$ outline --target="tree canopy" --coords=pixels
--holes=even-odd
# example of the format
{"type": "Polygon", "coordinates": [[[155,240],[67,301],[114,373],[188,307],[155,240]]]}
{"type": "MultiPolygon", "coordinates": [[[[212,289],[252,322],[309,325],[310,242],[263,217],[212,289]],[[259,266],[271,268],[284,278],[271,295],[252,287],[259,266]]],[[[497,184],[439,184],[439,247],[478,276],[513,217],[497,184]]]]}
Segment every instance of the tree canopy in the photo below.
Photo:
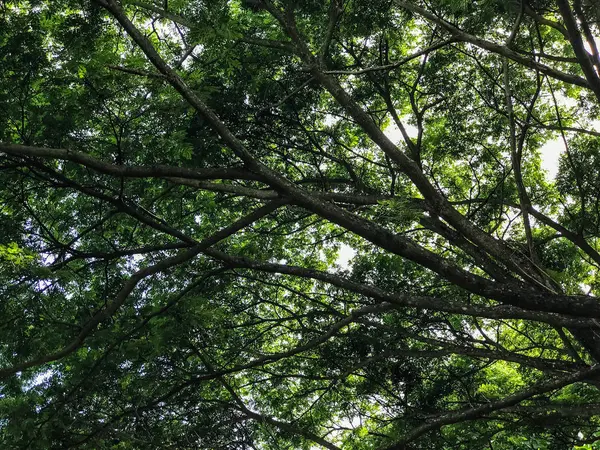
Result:
{"type": "Polygon", "coordinates": [[[594,0],[6,0],[0,3],[0,442],[2,449],[432,449],[600,449],[600,148],[600,5],[594,0]],[[546,168],[547,148],[561,149],[552,174],[546,168]]]}

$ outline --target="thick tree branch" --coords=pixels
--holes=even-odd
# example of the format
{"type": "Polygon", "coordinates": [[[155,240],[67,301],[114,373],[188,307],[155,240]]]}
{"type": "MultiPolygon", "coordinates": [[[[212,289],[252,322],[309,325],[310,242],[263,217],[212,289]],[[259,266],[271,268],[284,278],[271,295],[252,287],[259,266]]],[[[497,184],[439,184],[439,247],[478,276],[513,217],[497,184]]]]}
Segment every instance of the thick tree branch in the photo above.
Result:
{"type": "MultiPolygon", "coordinates": [[[[466,237],[526,280],[532,281],[534,286],[540,285],[535,276],[539,270],[530,259],[516,254],[502,242],[494,238],[476,226],[451,206],[445,196],[426,178],[418,163],[412,160],[397,147],[383,132],[373,120],[352,98],[337,81],[325,73],[297,30],[292,17],[288,17],[268,2],[265,2],[271,14],[277,19],[297,48],[297,52],[303,60],[311,69],[312,74],[362,128],[387,156],[398,164],[399,168],[405,173],[419,190],[425,199],[429,211],[433,214],[441,216],[466,237]]],[[[413,260],[430,268],[423,259],[413,260]]],[[[458,278],[452,278],[453,282],[459,284],[458,278]]]]}
{"type": "MultiPolygon", "coordinates": [[[[550,313],[545,313],[537,311],[529,311],[509,306],[488,307],[467,304],[449,299],[443,299],[432,297],[396,294],[389,293],[367,284],[355,282],[340,276],[326,272],[295,266],[258,261],[243,257],[229,255],[215,249],[208,249],[204,253],[224,262],[231,267],[246,268],[271,273],[277,273],[322,281],[359,294],[402,307],[409,307],[439,311],[497,319],[519,318],[544,322],[557,325],[564,321],[564,326],[578,327],[599,326],[594,319],[583,318],[589,317],[589,313],[582,313],[582,319],[550,313]]],[[[564,297],[557,297],[557,302],[564,301],[564,297]]]]}
{"type": "Polygon", "coordinates": [[[591,58],[585,49],[581,35],[577,26],[576,20],[569,4],[568,0],[557,0],[558,5],[568,33],[569,40],[575,53],[582,70],[586,77],[588,85],[593,91],[600,102],[600,76],[595,68],[591,58]]]}
{"type": "Polygon", "coordinates": [[[233,180],[237,179],[256,180],[261,178],[240,167],[195,169],[163,165],[149,166],[131,166],[117,165],[105,162],[86,153],[71,150],[29,146],[5,143],[0,143],[0,152],[20,158],[37,158],[54,159],[73,162],[105,174],[117,177],[134,178],[158,177],[163,178],[170,177],[201,180],[214,179],[228,179],[233,180]]]}
{"type": "MultiPolygon", "coordinates": [[[[414,261],[438,273],[457,284],[473,292],[487,296],[507,298],[506,287],[496,286],[484,278],[465,272],[434,253],[417,245],[407,238],[399,236],[372,222],[367,221],[332,204],[320,201],[311,193],[298,187],[272,170],[256,159],[248,149],[165,62],[160,56],[147,38],[134,26],[114,0],[99,3],[110,11],[159,71],[164,74],[173,87],[209,122],[229,147],[246,165],[249,169],[281,192],[293,198],[294,202],[394,253],[414,261]]],[[[512,261],[512,252],[497,241],[477,228],[450,206],[446,200],[425,178],[417,165],[409,159],[393,144],[361,109],[356,105],[335,81],[315,68],[314,74],[335,96],[341,98],[341,102],[358,121],[383,149],[388,151],[400,162],[405,163],[405,171],[424,194],[435,211],[441,211],[443,215],[449,216],[478,241],[488,244],[485,248],[492,249],[494,254],[501,259],[509,262],[523,274],[523,269],[512,261]]],[[[291,29],[293,39],[310,63],[315,60],[291,29]]],[[[527,291],[527,287],[523,285],[518,288],[527,291]]],[[[520,261],[527,267],[527,261],[520,261]]]]}

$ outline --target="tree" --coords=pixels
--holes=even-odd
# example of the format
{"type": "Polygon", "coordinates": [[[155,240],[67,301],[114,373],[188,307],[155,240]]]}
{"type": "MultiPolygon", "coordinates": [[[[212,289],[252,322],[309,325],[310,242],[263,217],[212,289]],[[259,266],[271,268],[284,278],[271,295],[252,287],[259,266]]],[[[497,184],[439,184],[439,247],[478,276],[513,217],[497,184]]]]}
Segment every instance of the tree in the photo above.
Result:
{"type": "Polygon", "coordinates": [[[2,280],[0,370],[0,440],[3,448],[152,449],[156,448],[417,449],[597,448],[600,414],[600,305],[597,301],[600,223],[600,73],[598,8],[594,1],[416,0],[247,1],[33,0],[0,3],[0,168],[0,276],[2,280]],[[542,150],[549,142],[563,147],[555,179],[542,169],[542,150]]]}

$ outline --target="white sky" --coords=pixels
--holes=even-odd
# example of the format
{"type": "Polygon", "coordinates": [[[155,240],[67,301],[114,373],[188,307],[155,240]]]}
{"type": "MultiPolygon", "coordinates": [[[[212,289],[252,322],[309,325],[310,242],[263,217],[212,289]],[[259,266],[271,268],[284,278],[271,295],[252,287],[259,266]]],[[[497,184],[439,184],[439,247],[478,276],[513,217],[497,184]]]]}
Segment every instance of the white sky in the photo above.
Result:
{"type": "Polygon", "coordinates": [[[550,180],[554,180],[558,171],[558,164],[560,156],[566,150],[562,139],[560,137],[549,141],[540,149],[541,157],[541,167],[547,172],[547,176],[550,180]]]}
{"type": "Polygon", "coordinates": [[[347,244],[343,243],[341,245],[336,263],[340,268],[344,269],[348,269],[352,259],[356,255],[356,251],[351,247],[347,244]]]}

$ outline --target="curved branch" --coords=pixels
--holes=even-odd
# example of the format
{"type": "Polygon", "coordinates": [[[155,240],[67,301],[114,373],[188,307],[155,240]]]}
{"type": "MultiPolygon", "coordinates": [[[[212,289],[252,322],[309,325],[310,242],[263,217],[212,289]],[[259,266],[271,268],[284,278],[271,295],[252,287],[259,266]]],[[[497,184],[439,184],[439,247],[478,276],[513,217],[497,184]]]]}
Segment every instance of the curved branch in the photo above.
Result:
{"type": "Polygon", "coordinates": [[[258,261],[243,257],[229,255],[216,249],[208,249],[204,253],[223,262],[232,267],[244,268],[271,273],[277,273],[322,281],[347,290],[376,299],[383,302],[388,302],[398,307],[408,307],[496,319],[505,319],[514,318],[539,321],[555,325],[582,328],[599,326],[594,319],[589,319],[589,312],[581,318],[571,317],[558,314],[524,310],[519,308],[508,306],[489,307],[472,305],[448,299],[398,294],[391,294],[374,286],[355,282],[346,278],[327,272],[295,266],[258,261]]]}
{"type": "MultiPolygon", "coordinates": [[[[183,80],[162,58],[152,44],[133,24],[114,0],[95,0],[111,13],[159,71],[192,107],[207,120],[228,146],[246,165],[249,169],[283,194],[292,198],[295,203],[351,231],[385,249],[420,264],[462,287],[472,292],[489,297],[515,300],[513,292],[507,293],[507,286],[498,286],[484,278],[470,273],[449,262],[435,253],[416,244],[408,238],[400,236],[373,222],[364,219],[333,204],[321,201],[312,193],[301,188],[272,170],[257,159],[220,119],[189,87],[183,80]]],[[[426,193],[425,197],[444,215],[450,216],[464,230],[475,236],[475,241],[485,243],[499,259],[507,261],[523,274],[523,269],[512,261],[512,252],[499,242],[476,227],[451,207],[445,198],[425,178],[417,165],[410,160],[384,135],[376,124],[355,104],[335,81],[315,68],[314,75],[329,89],[333,89],[334,98],[340,92],[343,99],[349,99],[350,105],[346,102],[340,102],[361,119],[361,124],[369,134],[375,133],[376,141],[385,150],[390,150],[394,157],[406,163],[406,172],[420,189],[426,193]]],[[[517,285],[512,287],[519,290],[534,293],[527,285],[517,285]]],[[[539,299],[536,303],[544,306],[546,302],[539,299]]],[[[586,308],[588,311],[592,302],[586,301],[586,308]]],[[[527,261],[522,261],[523,267],[528,267],[527,261]]],[[[314,62],[311,54],[309,62],[314,62]]],[[[578,305],[570,305],[575,310],[578,305]]],[[[525,297],[520,296],[519,302],[525,297]]]]}
{"type": "Polygon", "coordinates": [[[112,302],[107,305],[105,309],[98,312],[82,326],[80,332],[74,340],[57,352],[6,368],[0,369],[0,380],[25,369],[61,359],[74,352],[83,345],[85,340],[97,327],[100,323],[109,318],[124,304],[131,293],[143,279],[188,261],[215,244],[277,209],[283,203],[279,202],[272,202],[259,208],[203,240],[193,247],[174,256],[165,259],[151,266],[138,270],[127,280],[112,302]]]}
{"type": "Polygon", "coordinates": [[[146,166],[127,166],[108,163],[82,152],[65,149],[59,149],[12,144],[0,142],[0,152],[21,158],[40,158],[61,160],[74,162],[107,175],[129,178],[140,178],[157,177],[161,178],[174,177],[199,180],[214,179],[228,179],[261,180],[258,176],[241,167],[194,169],[164,165],[146,166]]]}
{"type": "Polygon", "coordinates": [[[486,414],[516,405],[521,402],[534,396],[542,394],[556,390],[577,382],[596,377],[600,374],[600,365],[596,364],[590,368],[548,382],[542,383],[500,400],[476,407],[466,409],[448,413],[428,423],[421,425],[410,432],[399,442],[386,448],[386,450],[404,450],[408,448],[409,443],[430,431],[440,428],[444,426],[476,419],[486,414]]]}
{"type": "Polygon", "coordinates": [[[465,32],[434,14],[418,6],[411,3],[399,0],[395,0],[396,4],[403,8],[416,13],[444,28],[459,40],[470,43],[485,50],[504,56],[526,67],[537,70],[551,77],[567,83],[591,89],[595,92],[594,87],[586,79],[554,69],[544,64],[537,62],[533,59],[528,58],[513,50],[505,46],[477,37],[465,32]]]}

